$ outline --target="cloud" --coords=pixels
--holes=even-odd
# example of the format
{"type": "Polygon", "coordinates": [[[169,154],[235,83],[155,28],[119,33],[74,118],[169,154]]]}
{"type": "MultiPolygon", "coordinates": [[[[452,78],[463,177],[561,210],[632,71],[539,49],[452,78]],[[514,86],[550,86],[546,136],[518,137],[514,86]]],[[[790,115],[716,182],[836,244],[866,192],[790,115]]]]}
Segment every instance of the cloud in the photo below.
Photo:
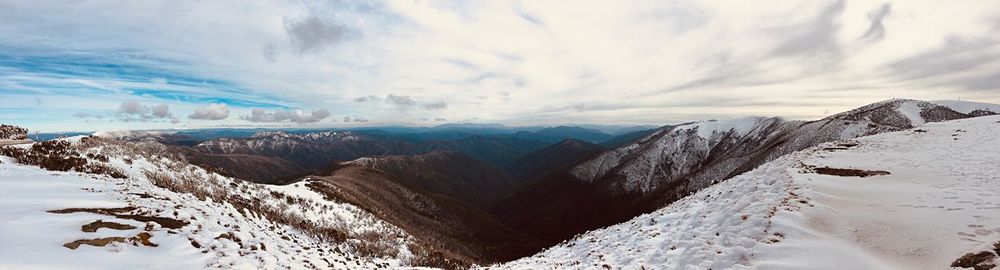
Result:
{"type": "Polygon", "coordinates": [[[285,21],[285,28],[290,38],[291,44],[299,54],[312,53],[316,53],[321,51],[334,44],[344,38],[345,32],[345,27],[329,22],[325,21],[315,16],[310,16],[303,19],[295,21],[285,21]]]}
{"type": "Polygon", "coordinates": [[[253,122],[285,122],[306,123],[317,122],[327,118],[331,115],[326,109],[318,109],[307,113],[307,112],[300,110],[276,110],[271,112],[258,108],[254,108],[249,116],[242,116],[241,119],[253,122]]]}
{"type": "Polygon", "coordinates": [[[437,102],[432,102],[423,104],[422,107],[427,110],[441,110],[446,109],[448,108],[447,104],[443,101],[435,101],[437,102]]]}
{"type": "Polygon", "coordinates": [[[412,97],[408,96],[397,95],[393,94],[388,94],[385,99],[388,103],[400,106],[413,106],[417,104],[415,100],[412,97]]]}
{"type": "MultiPolygon", "coordinates": [[[[442,100],[425,102],[419,101],[411,96],[405,95],[388,94],[384,97],[385,102],[401,110],[407,110],[411,108],[419,107],[425,110],[443,110],[448,108],[447,102],[441,101],[442,100]]],[[[384,99],[377,96],[373,96],[372,95],[360,97],[355,99],[355,101],[360,103],[378,101],[384,99]]]]}
{"type": "Polygon", "coordinates": [[[167,118],[172,116],[172,115],[169,111],[169,106],[165,104],[160,104],[155,106],[151,108],[152,114],[152,116],[158,118],[167,118]]]}
{"type": "Polygon", "coordinates": [[[138,101],[132,100],[122,102],[118,109],[118,113],[124,115],[133,115],[144,116],[148,113],[149,109],[145,106],[141,105],[138,101]]]}
{"type": "Polygon", "coordinates": [[[369,96],[365,96],[359,97],[354,99],[354,101],[359,103],[370,102],[378,101],[382,100],[380,97],[372,95],[367,95],[369,96]]]}
{"type": "Polygon", "coordinates": [[[71,115],[74,117],[79,118],[91,118],[102,119],[105,117],[104,116],[100,114],[96,114],[83,112],[77,112],[71,115]]]}
{"type": "Polygon", "coordinates": [[[869,20],[870,18],[871,23],[867,31],[862,35],[860,39],[868,40],[873,42],[883,40],[885,33],[885,28],[882,21],[891,11],[891,3],[886,3],[877,9],[872,11],[868,15],[869,20]]]}
{"type": "Polygon", "coordinates": [[[838,21],[845,6],[844,0],[838,0],[821,10],[821,13],[814,19],[802,25],[796,25],[780,30],[788,33],[782,33],[783,40],[778,47],[773,50],[772,54],[776,56],[798,56],[802,55],[836,53],[840,51],[836,36],[840,26],[838,21]]]}
{"type": "MultiPolygon", "coordinates": [[[[141,120],[141,114],[117,114],[120,101],[134,99],[144,103],[151,118],[156,104],[167,103],[175,116],[184,117],[206,103],[224,104],[236,115],[251,117],[253,107],[271,114],[296,108],[336,108],[337,118],[362,115],[374,124],[404,125],[423,114],[426,118],[473,119],[517,125],[622,122],[658,124],[726,115],[818,115],[894,96],[930,99],[971,99],[1000,103],[995,91],[1000,67],[997,25],[1000,6],[983,5],[983,0],[927,1],[881,1],[792,0],[766,6],[737,1],[582,1],[569,5],[546,1],[488,1],[448,4],[432,1],[268,1],[245,6],[224,1],[184,2],[161,0],[140,3],[94,0],[83,2],[6,5],[0,20],[0,104],[6,120],[38,124],[44,129],[168,128],[155,121],[125,125],[116,120],[125,115],[141,120]],[[103,115],[109,124],[81,125],[73,111],[103,115]],[[713,101],[735,96],[748,102],[732,105],[713,101]],[[30,108],[37,96],[44,100],[43,109],[30,108]],[[794,105],[768,106],[783,99],[794,105]],[[816,106],[800,106],[803,100],[819,102],[816,106]]],[[[229,125],[269,126],[273,122],[250,122],[233,117],[223,121],[184,121],[189,128],[229,125]]]]}
{"type": "Polygon", "coordinates": [[[189,119],[206,120],[220,120],[228,118],[229,114],[229,110],[225,104],[218,104],[214,103],[196,109],[194,113],[190,114],[188,117],[189,119]]]}
{"type": "MultiPolygon", "coordinates": [[[[121,103],[118,108],[116,113],[122,121],[131,122],[146,122],[152,119],[159,119],[174,118],[169,109],[169,106],[165,104],[160,104],[152,107],[146,106],[135,100],[129,100],[121,103]]],[[[73,116],[81,118],[97,118],[98,115],[86,113],[78,113],[73,116]]]]}
{"type": "Polygon", "coordinates": [[[368,119],[359,117],[355,117],[353,118],[349,116],[344,116],[343,118],[343,122],[346,123],[354,122],[355,123],[365,123],[371,121],[368,119]]]}

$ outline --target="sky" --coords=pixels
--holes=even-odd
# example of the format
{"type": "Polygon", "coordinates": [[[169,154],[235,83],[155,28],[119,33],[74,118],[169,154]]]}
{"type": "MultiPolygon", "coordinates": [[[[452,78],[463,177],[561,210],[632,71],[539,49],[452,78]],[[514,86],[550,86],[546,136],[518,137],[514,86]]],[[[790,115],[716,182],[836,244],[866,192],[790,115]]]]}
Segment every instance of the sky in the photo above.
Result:
{"type": "Polygon", "coordinates": [[[41,132],[122,129],[180,129],[214,127],[342,127],[393,125],[427,126],[448,123],[501,123],[514,126],[576,124],[663,124],[754,115],[812,119],[889,98],[956,99],[1000,103],[1000,6],[990,1],[860,1],[784,0],[766,1],[412,1],[227,1],[0,0],[0,122],[21,125],[41,132]]]}

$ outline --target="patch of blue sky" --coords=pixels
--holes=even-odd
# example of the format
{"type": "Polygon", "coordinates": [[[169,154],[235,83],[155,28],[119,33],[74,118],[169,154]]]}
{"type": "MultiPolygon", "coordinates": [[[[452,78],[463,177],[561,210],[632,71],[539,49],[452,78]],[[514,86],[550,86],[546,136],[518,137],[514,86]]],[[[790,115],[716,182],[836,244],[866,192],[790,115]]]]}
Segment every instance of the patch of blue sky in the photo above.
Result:
{"type": "Polygon", "coordinates": [[[287,109],[290,107],[284,105],[263,101],[255,101],[250,99],[230,98],[211,96],[205,96],[193,95],[189,93],[181,93],[174,91],[169,91],[153,89],[132,89],[131,92],[137,96],[150,96],[166,100],[170,100],[187,103],[197,103],[201,104],[206,103],[223,103],[228,105],[240,107],[273,109],[278,108],[283,109],[287,109]]]}
{"type": "MultiPolygon", "coordinates": [[[[150,67],[157,63],[157,59],[147,59],[130,56],[122,57],[99,57],[86,54],[69,53],[63,54],[39,54],[19,55],[8,49],[0,49],[0,77],[8,81],[9,89],[0,88],[0,94],[10,94],[35,92],[70,95],[130,94],[154,97],[184,102],[201,103],[224,103],[234,106],[270,108],[288,108],[281,99],[276,96],[250,91],[230,82],[217,79],[194,76],[158,67],[150,67]],[[113,86],[107,88],[101,85],[113,86]]],[[[174,61],[162,61],[163,67],[182,65],[174,61]]]]}

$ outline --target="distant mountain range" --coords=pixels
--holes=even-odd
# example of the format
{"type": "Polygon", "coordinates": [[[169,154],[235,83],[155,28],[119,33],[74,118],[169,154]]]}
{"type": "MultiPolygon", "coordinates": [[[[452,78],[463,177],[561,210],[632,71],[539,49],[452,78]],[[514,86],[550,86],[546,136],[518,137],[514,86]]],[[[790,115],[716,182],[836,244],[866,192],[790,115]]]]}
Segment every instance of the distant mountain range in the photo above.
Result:
{"type": "MultiPolygon", "coordinates": [[[[189,132],[145,131],[108,131],[24,147],[0,147],[10,158],[55,163],[71,159],[77,171],[103,172],[141,184],[142,190],[199,204],[206,216],[189,222],[221,227],[200,221],[218,210],[234,220],[252,210],[255,216],[245,216],[256,225],[278,222],[303,230],[350,249],[336,251],[337,256],[383,256],[406,259],[412,251],[421,260],[397,264],[454,268],[508,261],[527,256],[565,240],[559,249],[574,250],[573,245],[588,245],[588,239],[572,239],[574,235],[631,220],[628,226],[652,227],[648,220],[634,221],[638,215],[654,212],[716,184],[751,171],[790,153],[839,140],[821,151],[850,149],[853,138],[909,129],[918,134],[927,123],[998,114],[1000,105],[951,101],[929,102],[895,98],[812,121],[787,120],[775,116],[703,121],[648,129],[621,129],[615,136],[597,129],[565,126],[512,131],[500,125],[451,125],[415,130],[408,128],[306,131],[240,130],[212,130],[196,136],[189,132]],[[380,232],[352,230],[358,226],[380,228],[380,232]],[[241,136],[198,139],[227,134],[241,136]],[[171,192],[190,192],[191,197],[171,192]]],[[[301,245],[272,232],[267,241],[297,247],[301,245]]],[[[604,231],[598,235],[630,239],[641,237],[604,231]]],[[[529,264],[542,268],[546,258],[535,256],[529,264]]],[[[204,244],[213,238],[195,232],[204,244]]],[[[7,133],[23,134],[22,130],[9,128],[7,133]]],[[[613,247],[626,248],[628,244],[614,243],[613,247]]]]}

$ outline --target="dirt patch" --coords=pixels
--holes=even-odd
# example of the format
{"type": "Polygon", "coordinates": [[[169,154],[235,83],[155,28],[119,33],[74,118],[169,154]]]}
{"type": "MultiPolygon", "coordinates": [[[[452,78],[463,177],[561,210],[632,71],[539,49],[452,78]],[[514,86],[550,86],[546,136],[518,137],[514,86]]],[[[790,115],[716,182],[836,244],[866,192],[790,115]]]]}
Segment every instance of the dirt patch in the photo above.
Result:
{"type": "Polygon", "coordinates": [[[138,208],[132,207],[123,207],[121,208],[71,208],[47,211],[50,213],[63,214],[83,212],[104,215],[113,216],[117,218],[133,220],[141,222],[154,222],[165,228],[172,229],[178,229],[186,226],[188,222],[171,218],[149,216],[137,214],[124,214],[135,210],[138,208]]]}
{"type": "Polygon", "coordinates": [[[838,146],[849,148],[854,147],[859,145],[859,143],[855,142],[841,142],[843,143],[839,143],[838,146]]]}
{"type": "Polygon", "coordinates": [[[217,239],[227,239],[236,243],[243,247],[243,243],[241,239],[238,237],[232,232],[221,233],[218,237],[214,238],[217,239]]]}
{"type": "Polygon", "coordinates": [[[64,244],[63,246],[70,249],[74,250],[78,248],[82,245],[89,245],[99,247],[103,247],[107,245],[115,242],[124,243],[126,238],[122,237],[105,237],[107,238],[89,239],[83,239],[64,244]]]}
{"type": "Polygon", "coordinates": [[[136,229],[136,227],[134,226],[112,222],[106,222],[99,220],[82,226],[81,230],[84,232],[95,232],[101,228],[106,228],[116,230],[127,230],[136,229]]]}
{"type": "Polygon", "coordinates": [[[813,171],[819,174],[840,176],[845,177],[866,177],[875,176],[888,175],[891,173],[887,171],[870,170],[850,169],[823,167],[819,168],[814,168],[813,171]]]}
{"type": "Polygon", "coordinates": [[[74,250],[78,248],[82,245],[89,245],[97,247],[103,247],[113,243],[130,243],[137,246],[140,245],[150,247],[157,247],[158,245],[150,241],[152,235],[146,232],[142,232],[132,237],[127,238],[121,237],[109,237],[93,239],[83,239],[64,244],[64,247],[74,250]]]}
{"type": "Polygon", "coordinates": [[[117,215],[120,213],[130,212],[136,210],[136,207],[123,207],[119,208],[69,208],[54,210],[50,210],[46,212],[58,214],[65,214],[82,212],[98,214],[103,215],[110,215],[112,216],[117,215]]]}
{"type": "Polygon", "coordinates": [[[847,150],[851,148],[859,145],[859,143],[853,142],[842,142],[835,145],[836,146],[827,147],[823,148],[823,150],[830,151],[847,150]]]}
{"type": "Polygon", "coordinates": [[[976,270],[983,270],[992,269],[996,267],[992,262],[996,255],[988,251],[984,251],[977,253],[968,253],[959,258],[951,264],[951,267],[972,268],[976,270]]]}
{"type": "Polygon", "coordinates": [[[154,247],[159,246],[156,244],[151,242],[150,240],[152,236],[150,233],[146,232],[141,232],[135,236],[128,239],[134,244],[140,244],[144,246],[150,247],[154,247]]]}

